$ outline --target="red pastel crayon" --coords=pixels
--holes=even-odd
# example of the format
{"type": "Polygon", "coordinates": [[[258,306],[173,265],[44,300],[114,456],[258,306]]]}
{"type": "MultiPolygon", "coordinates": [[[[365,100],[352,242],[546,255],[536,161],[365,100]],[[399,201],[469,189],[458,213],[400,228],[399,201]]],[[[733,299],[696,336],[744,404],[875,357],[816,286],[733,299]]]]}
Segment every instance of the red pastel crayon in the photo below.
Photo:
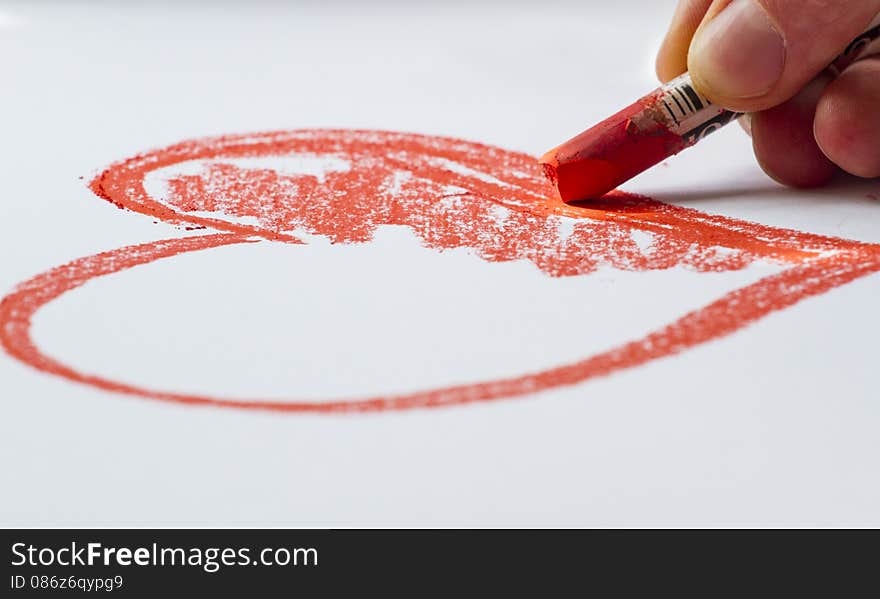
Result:
{"type": "Polygon", "coordinates": [[[623,110],[545,154],[540,160],[547,176],[555,185],[562,200],[566,202],[598,198],[647,169],[691,146],[710,133],[725,125],[738,116],[711,103],[693,88],[689,75],[685,74],[660,88],[623,110]]]}
{"type": "MultiPolygon", "coordinates": [[[[546,175],[555,186],[562,200],[566,202],[599,198],[640,173],[691,146],[738,117],[740,113],[731,112],[713,104],[693,87],[689,73],[685,73],[602,122],[546,153],[540,160],[546,175]]],[[[862,55],[872,43],[880,39],[880,15],[867,31],[854,40],[831,65],[840,71],[862,55]]]]}

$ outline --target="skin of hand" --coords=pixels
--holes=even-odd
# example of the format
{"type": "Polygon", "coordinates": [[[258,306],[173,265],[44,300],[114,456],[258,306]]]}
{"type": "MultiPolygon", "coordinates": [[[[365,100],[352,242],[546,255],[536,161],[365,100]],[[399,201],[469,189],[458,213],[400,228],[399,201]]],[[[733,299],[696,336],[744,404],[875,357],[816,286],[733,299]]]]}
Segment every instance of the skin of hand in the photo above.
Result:
{"type": "Polygon", "coordinates": [[[680,0],[657,60],[657,75],[665,82],[689,70],[696,87],[712,101],[728,109],[750,113],[744,120],[744,128],[751,134],[755,153],[760,166],[775,180],[791,186],[808,187],[826,184],[840,169],[859,177],[872,178],[880,176],[880,55],[863,57],[840,72],[827,66],[880,14],[880,0],[680,0]]]}

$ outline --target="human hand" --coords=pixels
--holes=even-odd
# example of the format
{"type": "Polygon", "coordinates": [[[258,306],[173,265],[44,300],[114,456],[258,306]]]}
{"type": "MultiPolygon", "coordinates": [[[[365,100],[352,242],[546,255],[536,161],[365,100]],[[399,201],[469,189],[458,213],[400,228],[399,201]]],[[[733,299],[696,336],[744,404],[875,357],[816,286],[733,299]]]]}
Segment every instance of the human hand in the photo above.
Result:
{"type": "Polygon", "coordinates": [[[750,113],[743,124],[752,137],[755,154],[761,167],[773,178],[788,185],[806,187],[824,184],[840,169],[862,178],[880,177],[880,56],[866,56],[840,71],[828,66],[880,13],[880,0],[681,0],[657,58],[657,75],[665,82],[688,70],[696,87],[712,101],[728,109],[750,113]]]}

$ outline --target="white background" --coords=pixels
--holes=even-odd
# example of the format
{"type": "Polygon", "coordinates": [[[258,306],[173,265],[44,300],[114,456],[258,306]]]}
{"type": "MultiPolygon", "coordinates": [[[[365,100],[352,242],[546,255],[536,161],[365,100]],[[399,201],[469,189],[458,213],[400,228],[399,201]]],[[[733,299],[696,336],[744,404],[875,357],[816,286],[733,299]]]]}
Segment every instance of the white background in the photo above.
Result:
{"type": "MultiPolygon", "coordinates": [[[[0,525],[475,525],[880,525],[880,380],[877,348],[880,277],[875,275],[801,303],[728,337],[615,376],[525,398],[448,409],[362,415],[291,415],[185,407],[107,393],[42,374],[0,354],[0,525]]],[[[84,185],[97,169],[140,151],[203,135],[307,127],[379,128],[461,137],[537,155],[653,88],[652,57],[672,9],[672,1],[581,2],[341,3],[3,3],[0,7],[2,132],[0,154],[0,291],[75,257],[186,233],[99,201],[84,185]]],[[[645,333],[775,269],[766,265],[726,274],[601,272],[589,278],[551,280],[526,264],[487,264],[463,252],[431,253],[403,231],[383,230],[372,244],[356,246],[254,244],[189,254],[94,281],[47,306],[34,320],[34,338],[48,353],[78,368],[157,388],[228,396],[314,399],[404,391],[508,375],[577,359],[645,333]]],[[[739,129],[732,127],[625,187],[658,199],[773,225],[874,242],[880,238],[879,184],[844,182],[818,192],[786,191],[762,176],[739,129]]]]}

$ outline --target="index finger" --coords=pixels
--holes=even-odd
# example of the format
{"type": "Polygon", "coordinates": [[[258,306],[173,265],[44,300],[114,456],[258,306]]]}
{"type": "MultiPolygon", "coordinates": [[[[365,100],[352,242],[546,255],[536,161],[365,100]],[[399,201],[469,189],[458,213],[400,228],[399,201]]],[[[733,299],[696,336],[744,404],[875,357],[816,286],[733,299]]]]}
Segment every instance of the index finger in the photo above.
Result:
{"type": "Polygon", "coordinates": [[[693,37],[712,3],[712,0],[679,0],[667,32],[659,50],[656,61],[656,72],[659,79],[665,83],[684,73],[687,69],[688,51],[693,37]]]}

